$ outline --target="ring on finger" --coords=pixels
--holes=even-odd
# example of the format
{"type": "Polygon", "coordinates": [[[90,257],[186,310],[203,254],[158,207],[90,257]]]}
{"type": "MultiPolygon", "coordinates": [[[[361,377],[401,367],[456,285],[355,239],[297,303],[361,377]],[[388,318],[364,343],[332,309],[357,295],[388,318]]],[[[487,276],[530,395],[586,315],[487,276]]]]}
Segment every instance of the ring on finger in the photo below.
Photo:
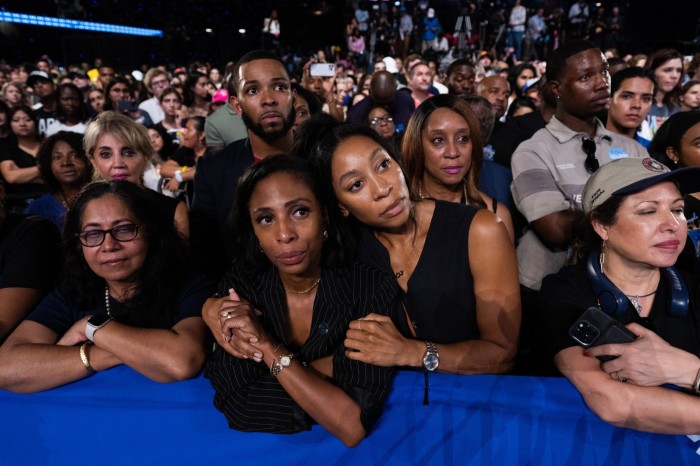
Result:
{"type": "Polygon", "coordinates": [[[223,319],[228,319],[232,317],[230,313],[231,312],[226,311],[221,313],[221,317],[225,318],[223,319]]]}

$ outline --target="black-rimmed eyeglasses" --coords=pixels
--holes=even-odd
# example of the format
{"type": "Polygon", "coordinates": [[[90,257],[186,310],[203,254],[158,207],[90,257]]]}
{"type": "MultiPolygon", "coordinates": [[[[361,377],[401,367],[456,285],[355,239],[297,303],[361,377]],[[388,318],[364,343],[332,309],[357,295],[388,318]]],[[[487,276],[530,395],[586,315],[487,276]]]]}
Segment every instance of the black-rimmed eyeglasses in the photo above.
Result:
{"type": "Polygon", "coordinates": [[[586,170],[590,173],[594,173],[600,166],[599,161],[596,156],[596,144],[594,140],[590,138],[583,138],[582,148],[586,155],[585,166],[586,170]]]}
{"type": "Polygon", "coordinates": [[[106,234],[110,234],[114,240],[121,242],[126,242],[134,240],[138,234],[138,231],[141,225],[137,224],[121,224],[107,230],[93,229],[84,231],[76,235],[81,243],[83,245],[87,247],[98,247],[103,243],[106,237],[106,234]]]}

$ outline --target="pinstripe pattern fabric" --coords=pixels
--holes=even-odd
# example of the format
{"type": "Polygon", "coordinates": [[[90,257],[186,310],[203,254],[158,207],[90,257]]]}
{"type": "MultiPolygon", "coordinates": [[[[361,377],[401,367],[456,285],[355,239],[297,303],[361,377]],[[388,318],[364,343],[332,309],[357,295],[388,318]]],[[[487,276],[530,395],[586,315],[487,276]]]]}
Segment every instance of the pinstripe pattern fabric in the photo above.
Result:
{"type": "MultiPolygon", "coordinates": [[[[399,294],[393,278],[369,266],[356,264],[346,269],[324,268],[315,299],[309,337],[301,348],[295,348],[287,339],[287,309],[285,293],[276,269],[272,267],[257,276],[235,267],[224,276],[219,292],[226,295],[228,288],[234,288],[239,295],[263,312],[261,319],[267,331],[296,354],[299,362],[308,362],[333,354],[333,381],[360,405],[363,425],[368,430],[379,416],[390,385],[393,370],[353,361],[345,357],[343,342],[350,320],[359,318],[371,312],[393,316],[399,294]]],[[[313,421],[306,415],[271,374],[265,364],[235,358],[218,346],[205,368],[205,376],[209,378],[215,390],[214,404],[226,417],[231,427],[238,430],[289,433],[308,430],[313,421]]]]}

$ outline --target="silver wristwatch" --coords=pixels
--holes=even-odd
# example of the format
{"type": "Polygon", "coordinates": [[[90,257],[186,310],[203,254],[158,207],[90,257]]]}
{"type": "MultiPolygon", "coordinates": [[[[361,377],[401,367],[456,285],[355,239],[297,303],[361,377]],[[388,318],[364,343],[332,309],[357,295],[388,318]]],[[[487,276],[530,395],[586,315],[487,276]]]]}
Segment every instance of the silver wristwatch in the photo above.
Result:
{"type": "Polygon", "coordinates": [[[270,369],[270,372],[273,377],[277,377],[278,374],[284,369],[288,367],[292,364],[292,360],[294,359],[294,353],[289,353],[291,354],[285,355],[280,357],[278,361],[276,359],[273,363],[270,369]]]}
{"type": "Polygon", "coordinates": [[[432,372],[436,370],[439,365],[439,354],[436,346],[434,342],[429,341],[425,341],[426,347],[426,351],[423,358],[423,366],[425,370],[432,372]]]}

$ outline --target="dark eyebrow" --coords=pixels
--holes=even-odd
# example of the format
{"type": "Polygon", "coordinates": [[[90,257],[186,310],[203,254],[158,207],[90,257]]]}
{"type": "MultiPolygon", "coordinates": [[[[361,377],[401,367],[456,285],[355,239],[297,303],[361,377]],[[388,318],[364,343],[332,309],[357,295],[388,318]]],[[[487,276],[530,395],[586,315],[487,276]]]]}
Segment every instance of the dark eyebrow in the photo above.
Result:
{"type": "MultiPolygon", "coordinates": [[[[296,204],[303,202],[309,203],[313,203],[313,200],[303,197],[299,197],[285,202],[284,207],[289,207],[296,204]]],[[[253,213],[257,213],[271,211],[274,209],[266,206],[261,207],[257,208],[252,211],[253,213]]]]}
{"type": "MultiPolygon", "coordinates": [[[[357,175],[358,174],[357,170],[352,170],[340,176],[339,180],[339,184],[344,184],[345,180],[352,177],[357,175]]],[[[375,159],[378,155],[381,155],[384,151],[385,150],[381,147],[377,147],[371,152],[370,157],[371,160],[375,159]]]]}

